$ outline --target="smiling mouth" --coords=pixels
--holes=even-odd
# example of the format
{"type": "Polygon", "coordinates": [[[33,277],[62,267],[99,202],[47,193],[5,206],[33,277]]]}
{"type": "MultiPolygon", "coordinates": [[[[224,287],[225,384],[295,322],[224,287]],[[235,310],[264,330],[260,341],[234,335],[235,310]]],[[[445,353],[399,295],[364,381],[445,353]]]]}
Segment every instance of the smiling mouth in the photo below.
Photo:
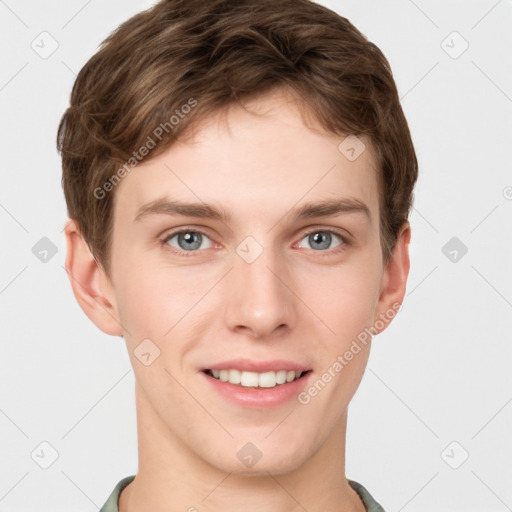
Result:
{"type": "Polygon", "coordinates": [[[203,372],[218,380],[243,387],[262,388],[274,388],[294,381],[304,377],[307,374],[312,370],[302,371],[284,370],[263,372],[261,373],[249,371],[242,371],[234,369],[213,370],[207,369],[203,372]]]}

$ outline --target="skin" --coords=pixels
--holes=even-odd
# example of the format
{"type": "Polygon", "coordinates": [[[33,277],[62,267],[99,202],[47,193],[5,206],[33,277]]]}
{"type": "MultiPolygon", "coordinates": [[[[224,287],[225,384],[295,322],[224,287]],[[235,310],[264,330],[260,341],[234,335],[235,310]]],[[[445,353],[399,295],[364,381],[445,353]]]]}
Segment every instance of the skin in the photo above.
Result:
{"type": "Polygon", "coordinates": [[[364,511],[364,505],[345,478],[345,454],[347,407],[363,376],[371,343],[367,344],[306,406],[294,398],[281,406],[259,410],[234,405],[208,386],[200,369],[233,357],[261,360],[286,359],[310,365],[313,383],[349,348],[354,338],[404,298],[409,262],[410,225],[405,223],[389,260],[384,266],[380,243],[377,177],[371,142],[361,137],[367,148],[355,161],[350,161],[337,149],[344,136],[330,134],[310,121],[307,126],[292,95],[279,90],[246,103],[245,109],[237,105],[204,119],[192,134],[154,158],[144,160],[116,187],[110,277],[98,266],[72,219],[65,227],[68,251],[66,265],[75,296],[88,317],[105,333],[124,337],[136,378],[139,469],[135,479],[120,495],[120,512],[185,510],[237,511],[243,501],[244,511],[364,511]],[[229,223],[211,219],[154,214],[134,220],[140,206],[160,198],[213,204],[233,213],[229,223]],[[294,221],[289,211],[305,202],[352,197],[368,205],[370,218],[359,212],[294,221]],[[205,231],[201,247],[182,256],[173,252],[189,247],[177,237],[166,239],[174,228],[205,231]],[[160,356],[148,366],[141,364],[133,350],[147,337],[160,349],[160,356]],[[249,235],[263,247],[263,253],[252,263],[245,262],[235,249],[249,235]],[[249,441],[263,453],[261,459],[249,469],[235,455],[249,441]],[[348,243],[333,234],[330,245],[319,250],[307,232],[337,231],[348,243]]]}

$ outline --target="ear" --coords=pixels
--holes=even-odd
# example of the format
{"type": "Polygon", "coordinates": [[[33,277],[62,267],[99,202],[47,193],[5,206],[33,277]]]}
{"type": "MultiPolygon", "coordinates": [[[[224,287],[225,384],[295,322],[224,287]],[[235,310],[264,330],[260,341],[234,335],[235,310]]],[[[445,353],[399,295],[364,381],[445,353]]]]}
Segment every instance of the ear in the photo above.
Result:
{"type": "Polygon", "coordinates": [[[405,293],[407,280],[410,266],[409,251],[409,246],[411,235],[410,223],[407,220],[402,226],[391,254],[383,273],[381,284],[380,295],[376,310],[374,321],[374,329],[379,333],[384,331],[401,306],[405,293]]]}
{"type": "Polygon", "coordinates": [[[80,306],[91,321],[105,333],[116,336],[122,336],[123,330],[120,324],[111,283],[101,266],[97,263],[74,220],[69,220],[66,224],[64,229],[67,249],[65,268],[68,274],[73,292],[80,306]]]}

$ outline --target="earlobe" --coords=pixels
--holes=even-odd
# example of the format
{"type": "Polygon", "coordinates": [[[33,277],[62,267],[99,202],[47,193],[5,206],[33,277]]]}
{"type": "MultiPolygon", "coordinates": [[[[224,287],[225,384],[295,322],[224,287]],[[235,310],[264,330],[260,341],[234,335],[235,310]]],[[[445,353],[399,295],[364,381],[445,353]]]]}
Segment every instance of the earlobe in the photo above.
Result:
{"type": "Polygon", "coordinates": [[[381,291],[375,315],[374,324],[380,319],[384,317],[390,320],[386,322],[379,322],[379,325],[384,323],[383,329],[379,329],[379,333],[383,331],[387,327],[401,305],[405,295],[406,285],[410,267],[409,246],[411,235],[410,223],[406,221],[399,232],[398,236],[391,255],[387,263],[383,273],[381,285],[381,291]]]}
{"type": "Polygon", "coordinates": [[[107,285],[109,281],[102,268],[98,265],[81,234],[74,220],[69,220],[66,224],[64,230],[67,249],[65,268],[69,278],[73,292],[80,306],[91,321],[105,333],[116,336],[123,336],[123,331],[120,324],[113,294],[107,285]]]}

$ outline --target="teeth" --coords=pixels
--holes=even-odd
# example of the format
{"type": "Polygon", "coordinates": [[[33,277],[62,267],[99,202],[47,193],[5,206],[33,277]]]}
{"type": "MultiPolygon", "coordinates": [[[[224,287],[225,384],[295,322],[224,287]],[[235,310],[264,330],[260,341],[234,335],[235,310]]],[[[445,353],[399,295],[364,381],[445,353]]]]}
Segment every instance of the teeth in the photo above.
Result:
{"type": "Polygon", "coordinates": [[[223,382],[227,382],[240,385],[244,387],[252,387],[271,388],[282,384],[291,382],[299,378],[303,372],[299,371],[291,371],[281,370],[276,372],[272,371],[261,373],[246,371],[241,371],[234,369],[224,370],[210,370],[209,374],[223,382]]]}
{"type": "Polygon", "coordinates": [[[251,372],[243,371],[241,374],[240,384],[245,387],[257,387],[258,385],[258,374],[255,372],[251,372]]]}
{"type": "Polygon", "coordinates": [[[229,382],[235,384],[240,384],[241,382],[241,373],[240,371],[235,369],[231,369],[230,371],[229,369],[229,382]]]}
{"type": "Polygon", "coordinates": [[[286,382],[286,378],[287,374],[286,370],[282,370],[277,372],[276,373],[276,383],[279,384],[283,384],[286,382]]]}
{"type": "Polygon", "coordinates": [[[258,383],[259,387],[263,387],[268,388],[277,386],[276,385],[276,372],[272,371],[268,371],[270,372],[260,373],[258,379],[258,383]]]}

